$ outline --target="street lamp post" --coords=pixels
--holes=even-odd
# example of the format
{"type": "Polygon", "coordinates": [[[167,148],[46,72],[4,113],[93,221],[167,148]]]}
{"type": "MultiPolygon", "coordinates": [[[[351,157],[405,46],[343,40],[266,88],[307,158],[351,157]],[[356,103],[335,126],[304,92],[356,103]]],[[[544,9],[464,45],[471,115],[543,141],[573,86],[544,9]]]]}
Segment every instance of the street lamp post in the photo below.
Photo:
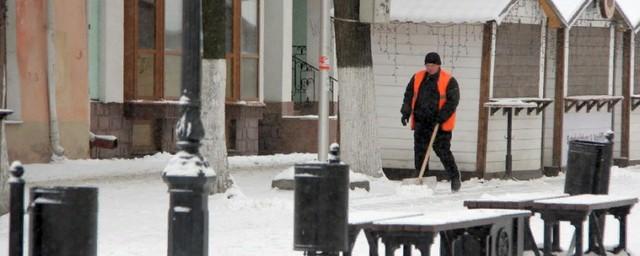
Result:
{"type": "Polygon", "coordinates": [[[200,141],[204,136],[204,131],[200,116],[201,56],[202,51],[201,24],[201,0],[183,0],[182,24],[183,28],[182,43],[183,49],[182,53],[181,94],[179,101],[181,108],[181,116],[176,126],[177,144],[178,152],[170,161],[164,170],[162,176],[170,194],[170,206],[168,220],[168,256],[208,256],[208,204],[209,184],[215,181],[215,172],[199,152],[200,141]]]}

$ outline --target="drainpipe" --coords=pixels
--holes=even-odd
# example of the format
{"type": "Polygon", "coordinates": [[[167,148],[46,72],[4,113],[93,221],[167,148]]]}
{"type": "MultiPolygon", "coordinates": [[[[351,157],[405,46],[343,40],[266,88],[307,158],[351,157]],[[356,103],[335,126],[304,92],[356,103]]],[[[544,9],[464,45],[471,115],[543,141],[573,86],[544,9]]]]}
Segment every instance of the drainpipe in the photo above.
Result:
{"type": "Polygon", "coordinates": [[[47,69],[48,95],[49,110],[50,126],[50,140],[52,151],[52,161],[64,159],[64,149],[60,144],[60,137],[56,107],[56,74],[55,63],[56,59],[55,44],[54,17],[54,0],[49,0],[47,3],[47,69]]]}

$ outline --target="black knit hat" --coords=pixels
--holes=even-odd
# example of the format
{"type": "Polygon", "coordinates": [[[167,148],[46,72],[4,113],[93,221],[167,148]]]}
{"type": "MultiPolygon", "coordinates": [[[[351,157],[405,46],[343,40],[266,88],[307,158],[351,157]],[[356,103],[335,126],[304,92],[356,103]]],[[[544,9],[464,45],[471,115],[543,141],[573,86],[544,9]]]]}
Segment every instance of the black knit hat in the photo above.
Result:
{"type": "Polygon", "coordinates": [[[435,52],[429,52],[425,57],[425,64],[432,63],[430,64],[434,64],[441,65],[441,60],[439,54],[435,52]]]}

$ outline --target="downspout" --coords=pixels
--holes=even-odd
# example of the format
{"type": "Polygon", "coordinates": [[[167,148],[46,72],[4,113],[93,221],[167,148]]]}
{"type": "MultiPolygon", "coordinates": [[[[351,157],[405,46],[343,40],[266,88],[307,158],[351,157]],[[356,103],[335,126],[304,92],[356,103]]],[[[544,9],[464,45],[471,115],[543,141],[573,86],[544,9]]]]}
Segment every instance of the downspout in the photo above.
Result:
{"type": "Polygon", "coordinates": [[[52,160],[54,161],[64,159],[64,149],[60,144],[60,136],[57,113],[56,106],[56,74],[55,63],[56,59],[55,44],[54,15],[54,0],[49,0],[47,3],[47,76],[48,92],[50,135],[50,140],[52,152],[52,160]]]}

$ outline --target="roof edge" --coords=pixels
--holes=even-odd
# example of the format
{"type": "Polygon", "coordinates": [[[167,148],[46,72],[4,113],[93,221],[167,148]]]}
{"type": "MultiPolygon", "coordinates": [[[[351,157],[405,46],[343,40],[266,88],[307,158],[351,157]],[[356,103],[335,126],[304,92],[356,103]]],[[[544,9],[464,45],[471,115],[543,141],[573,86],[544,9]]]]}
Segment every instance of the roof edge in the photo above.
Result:
{"type": "Polygon", "coordinates": [[[568,27],[570,27],[577,21],[579,16],[585,11],[589,4],[593,3],[594,0],[585,0],[578,10],[570,19],[567,24],[568,24],[568,27]]]}
{"type": "MultiPolygon", "coordinates": [[[[541,4],[541,2],[545,2],[551,9],[553,11],[555,15],[565,28],[569,26],[567,21],[561,13],[558,8],[553,1],[549,0],[538,0],[539,4],[541,4]]],[[[546,15],[546,12],[545,13],[546,15]]]]}

